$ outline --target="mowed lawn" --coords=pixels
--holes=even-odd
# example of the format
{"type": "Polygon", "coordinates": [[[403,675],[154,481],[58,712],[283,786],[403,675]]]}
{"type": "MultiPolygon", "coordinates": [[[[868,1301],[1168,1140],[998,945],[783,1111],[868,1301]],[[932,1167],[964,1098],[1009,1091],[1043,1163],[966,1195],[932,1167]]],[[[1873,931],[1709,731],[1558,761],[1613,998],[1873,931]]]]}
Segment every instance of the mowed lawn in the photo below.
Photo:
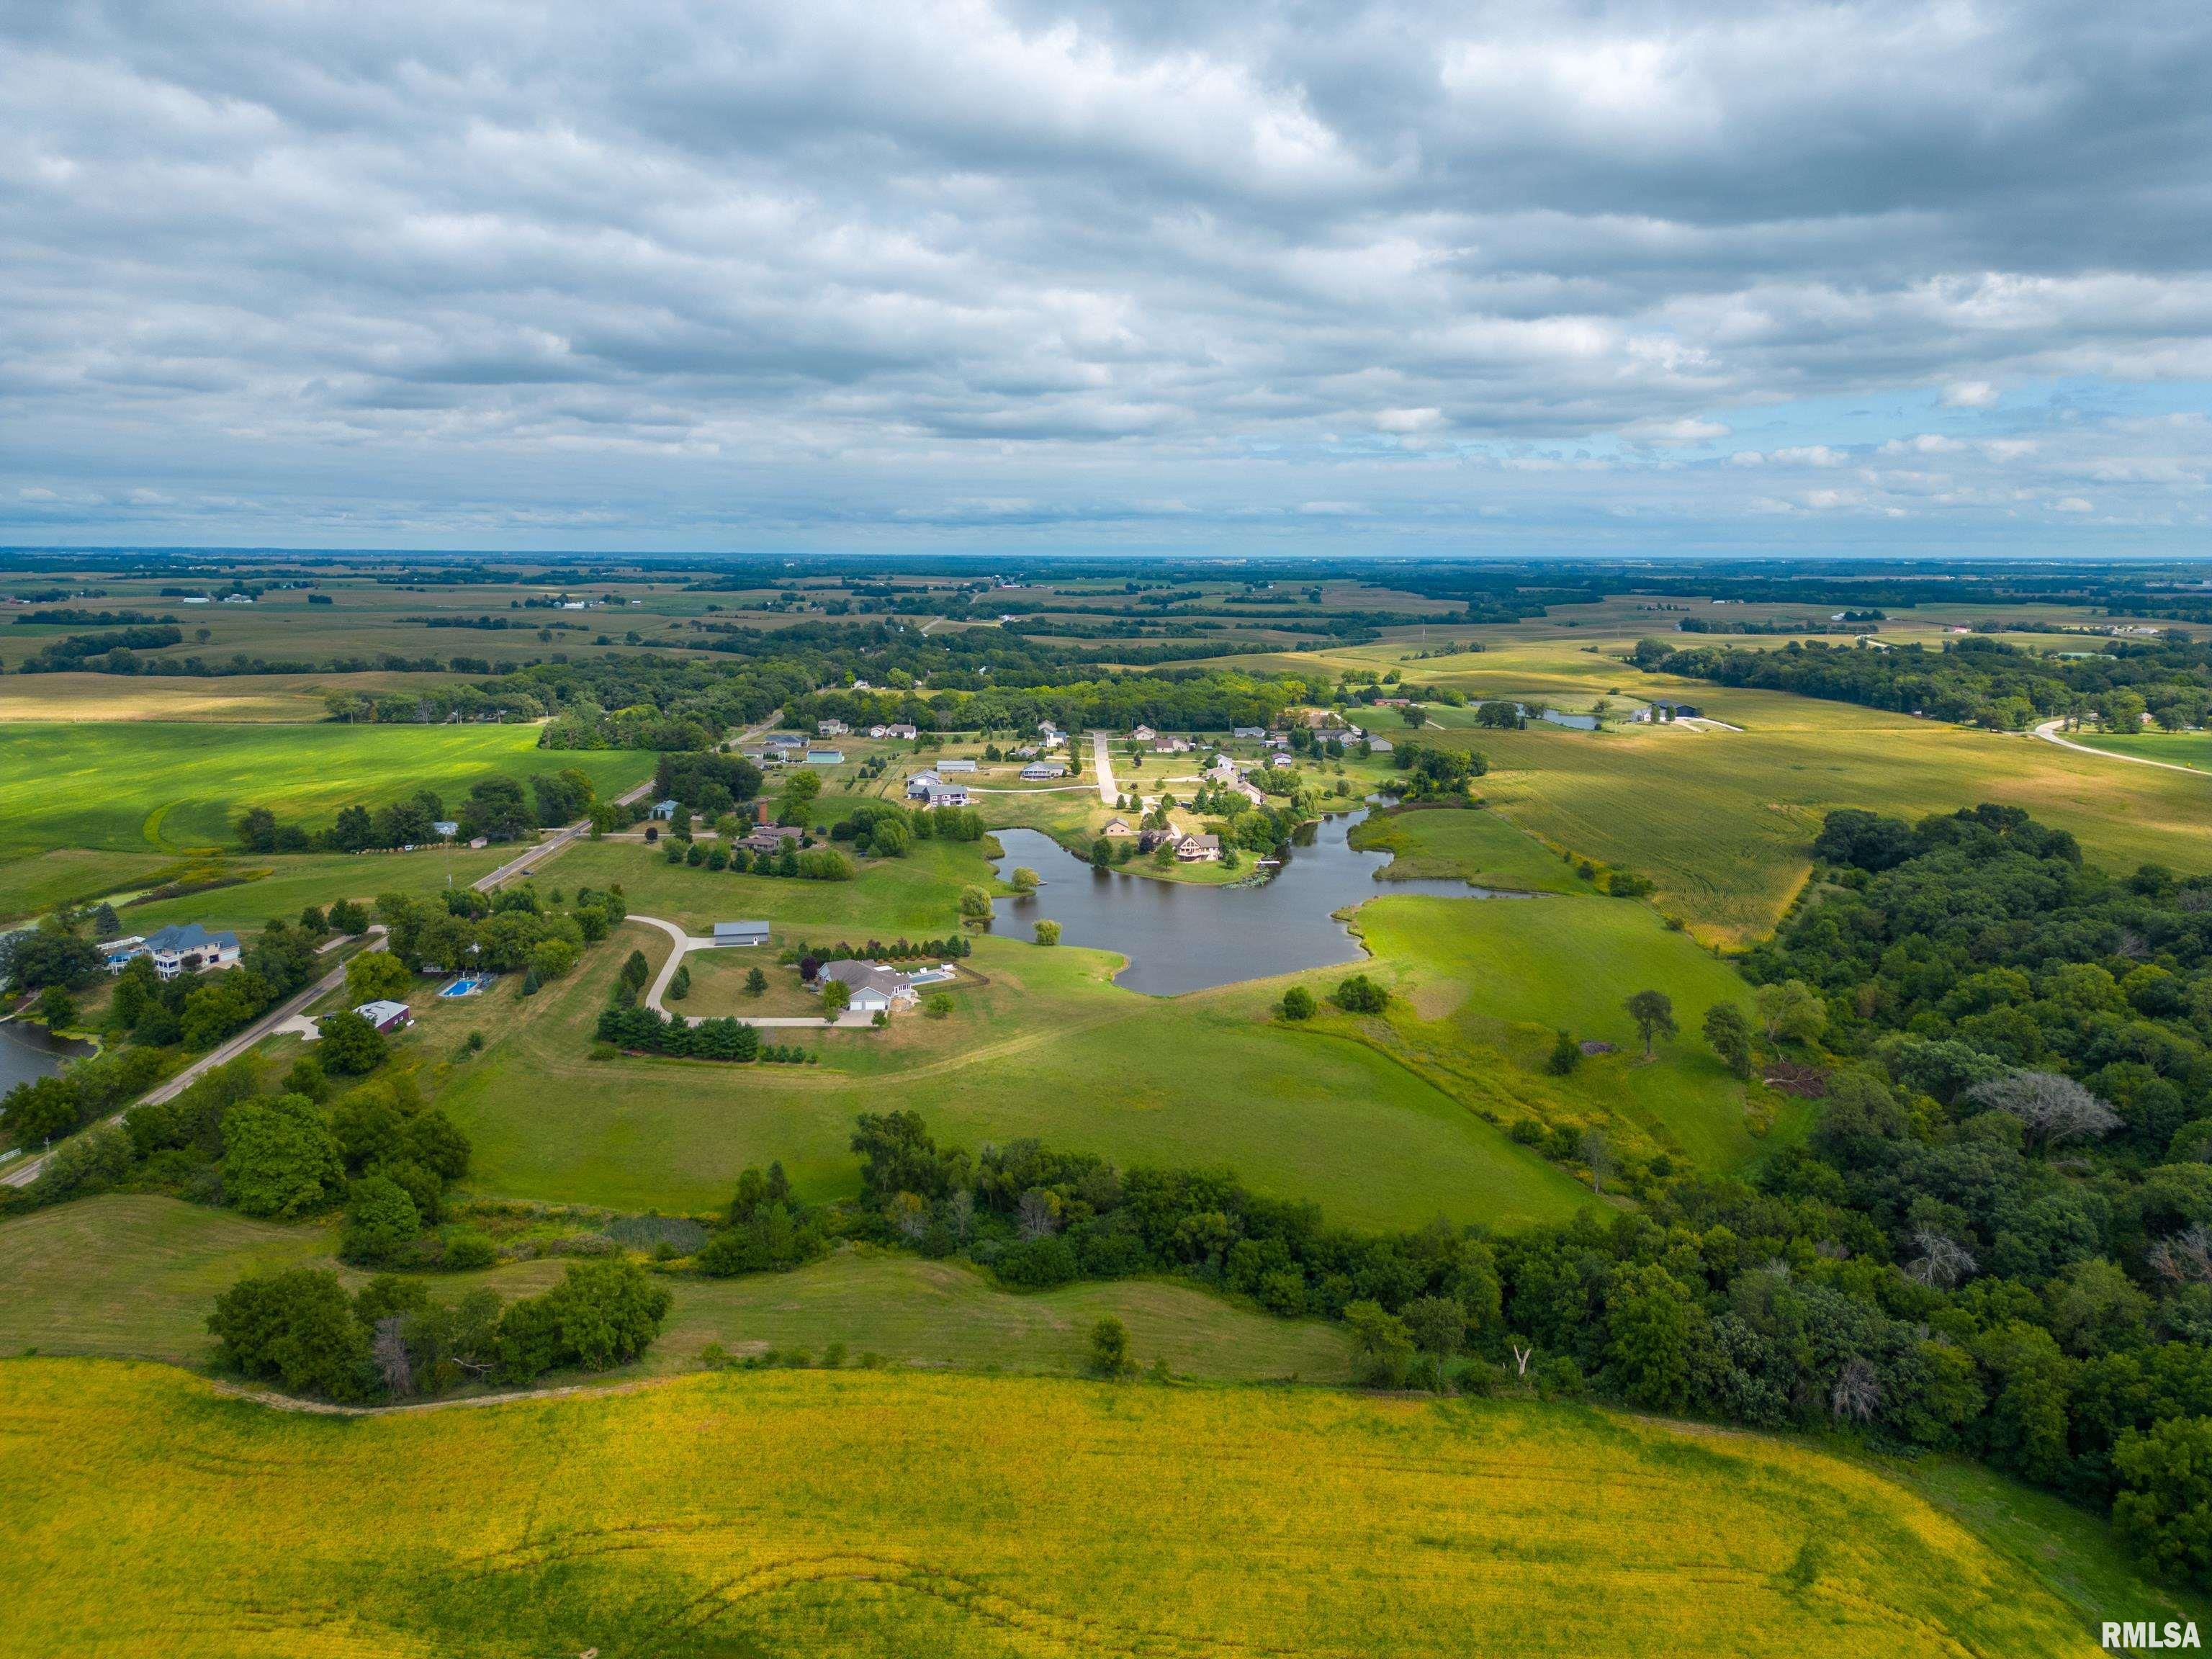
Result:
{"type": "Polygon", "coordinates": [[[2114,754],[2160,762],[2212,773],[2212,732],[2144,733],[2138,735],[2106,735],[2092,732],[2069,733],[2070,740],[2114,754]]]}
{"type": "Polygon", "coordinates": [[[591,1030],[621,957],[634,945],[657,965],[669,948],[665,937],[634,922],[579,973],[534,998],[432,1011],[409,1042],[443,1054],[471,1028],[491,1038],[485,1053],[453,1068],[439,1097],[477,1148],[472,1187],[498,1195],[690,1211],[724,1202],[744,1167],[781,1159],[802,1193],[819,1199],[851,1194],[858,1183],[849,1139],[860,1112],[917,1109],[942,1138],[972,1147],[1025,1135],[1131,1165],[1229,1167],[1260,1192],[1319,1203],[1331,1220],[1358,1226],[1417,1225],[1439,1214],[1508,1227],[1567,1216],[1589,1196],[1566,1176],[1407,1068],[1357,1042],[1286,1031],[1269,1018],[1282,983],[1258,981],[1163,1000],[1112,986],[1121,958],[1102,952],[980,936],[950,1018],[901,1017],[884,1030],[779,1032],[820,1054],[816,1066],[722,1066],[701,1061],[590,1058],[591,1030]]]}
{"type": "Polygon", "coordinates": [[[2118,1589],[2130,1617],[2178,1607],[2069,1539],[2022,1559],[1895,1480],[1792,1442],[1516,1401],[1441,1402],[1305,1389],[1194,1389],[878,1370],[767,1370],[699,1376],[624,1392],[352,1419],[270,1411],[165,1367],[39,1358],[0,1363],[0,1545],[10,1564],[12,1647],[27,1653],[422,1654],[686,1659],[731,1655],[1323,1654],[1358,1659],[1500,1653],[1657,1659],[1889,1659],[1897,1654],[2092,1655],[2096,1617],[2074,1584],[2118,1589]]]}
{"type": "MultiPolygon", "coordinates": [[[[725,1279],[670,1276],[674,1304],[664,1333],[635,1374],[663,1375],[696,1369],[709,1343],[736,1355],[805,1351],[818,1362],[832,1344],[896,1364],[1074,1375],[1083,1370],[1090,1327],[1109,1313],[1123,1319],[1143,1364],[1164,1358],[1178,1375],[1209,1380],[1345,1381],[1349,1373],[1349,1344],[1341,1326],[1268,1316],[1182,1284],[1139,1280],[1077,1285],[1040,1294],[1013,1294],[966,1266],[849,1248],[793,1273],[725,1279]]],[[[99,1196],[0,1222],[0,1351],[209,1364],[214,1348],[204,1322],[216,1296],[243,1276],[302,1267],[331,1269],[354,1286],[369,1275],[336,1261],[333,1225],[266,1224],[157,1194],[99,1196]]],[[[433,1281],[445,1294],[482,1285],[510,1297],[536,1294],[560,1279],[567,1262],[551,1257],[433,1281]]]]}
{"type": "Polygon", "coordinates": [[[574,765],[587,773],[602,793],[616,793],[651,775],[653,757],[639,752],[540,750],[535,726],[470,726],[149,723],[0,723],[0,857],[19,856],[59,847],[172,852],[232,844],[237,815],[258,805],[313,828],[327,824],[343,805],[384,804],[428,786],[455,805],[475,780],[495,772],[520,778],[574,765]]]}

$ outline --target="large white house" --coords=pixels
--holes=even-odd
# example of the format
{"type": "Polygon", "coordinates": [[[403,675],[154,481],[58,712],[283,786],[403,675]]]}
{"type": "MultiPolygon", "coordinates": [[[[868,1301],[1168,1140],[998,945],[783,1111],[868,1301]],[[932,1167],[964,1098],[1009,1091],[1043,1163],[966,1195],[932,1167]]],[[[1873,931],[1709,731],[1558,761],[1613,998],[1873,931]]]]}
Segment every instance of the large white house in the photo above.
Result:
{"type": "Polygon", "coordinates": [[[152,958],[158,976],[166,981],[183,973],[230,967],[238,962],[241,950],[236,935],[228,932],[210,932],[196,922],[167,926],[151,936],[132,936],[103,943],[100,946],[108,971],[119,972],[132,960],[142,955],[152,958]]]}

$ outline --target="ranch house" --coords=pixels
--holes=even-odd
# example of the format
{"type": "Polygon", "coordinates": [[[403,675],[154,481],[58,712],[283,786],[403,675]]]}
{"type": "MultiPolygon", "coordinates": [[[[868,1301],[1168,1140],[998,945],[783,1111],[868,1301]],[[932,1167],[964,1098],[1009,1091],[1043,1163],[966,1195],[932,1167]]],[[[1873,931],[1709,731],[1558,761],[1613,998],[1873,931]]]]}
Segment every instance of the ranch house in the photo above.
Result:
{"type": "Polygon", "coordinates": [[[871,1015],[910,1008],[917,1000],[917,991],[903,975],[879,964],[857,960],[844,960],[823,965],[817,981],[836,981],[848,985],[852,994],[848,1006],[852,1012],[871,1015]]]}

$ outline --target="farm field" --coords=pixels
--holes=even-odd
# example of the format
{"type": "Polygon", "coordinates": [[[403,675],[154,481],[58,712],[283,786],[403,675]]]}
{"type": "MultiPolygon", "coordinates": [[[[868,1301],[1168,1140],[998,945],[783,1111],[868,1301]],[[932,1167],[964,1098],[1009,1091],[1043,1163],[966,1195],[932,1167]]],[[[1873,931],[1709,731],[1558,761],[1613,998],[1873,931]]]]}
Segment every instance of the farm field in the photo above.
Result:
{"type": "Polygon", "coordinates": [[[1826,811],[1847,805],[1912,817],[1991,801],[2021,806],[2078,837],[2088,859],[2120,870],[2155,860],[2182,872],[2212,869],[2206,786],[2159,769],[2111,766],[2022,735],[1997,734],[1841,703],[1645,673],[1619,659],[1639,635],[1668,625],[1624,615],[1607,628],[1543,626],[1470,630],[1484,650],[1420,658],[1406,641],[1322,653],[1231,661],[1286,672],[1399,668],[1410,678],[1458,688],[1471,698],[1536,697],[1562,709],[1587,710],[1601,696],[1620,708],[1663,696],[1689,701],[1742,732],[1630,725],[1589,733],[1533,722],[1523,731],[1474,728],[1469,711],[1442,710],[1427,739],[1480,750],[1491,764],[1480,792],[1511,821],[1552,844],[1652,876],[1660,908],[1685,918],[1701,939],[1740,947],[1770,932],[1809,869],[1809,845],[1826,811]]]}
{"type": "MultiPolygon", "coordinates": [[[[494,1021],[488,1010],[434,1010],[416,1039],[435,1053],[471,1025],[486,1029],[490,1046],[453,1073],[439,1099],[476,1144],[474,1186],[489,1195],[567,1200],[630,1209],[690,1210],[723,1202],[741,1169],[779,1158],[807,1197],[842,1196],[854,1191],[857,1171],[848,1145],[856,1115],[894,1104],[920,1109],[939,1135],[972,1146],[1025,1135],[1129,1163],[1232,1167],[1259,1191],[1321,1203],[1330,1219],[1352,1225],[1418,1225],[1439,1213],[1505,1227],[1567,1217],[1591,1197],[1571,1179],[1396,1063],[1353,1041],[1284,1031],[1268,1018],[1285,982],[1260,981],[1170,1000],[1144,997],[1109,983],[1119,957],[981,936],[968,964],[988,982],[957,991],[950,1018],[901,1018],[886,1030],[796,1033],[822,1055],[818,1066],[724,1067],[700,1061],[589,1058],[591,1030],[623,951],[601,951],[589,967],[494,1021]]],[[[665,937],[635,923],[622,933],[658,964],[669,948],[665,937]]]]}
{"type": "Polygon", "coordinates": [[[9,676],[0,683],[0,722],[32,721],[93,723],[124,720],[313,723],[326,719],[324,689],[389,691],[451,684],[451,675],[391,674],[188,678],[72,672],[9,676]]]}
{"type": "MultiPolygon", "coordinates": [[[[726,1279],[671,1276],[674,1305],[662,1335],[632,1375],[667,1375],[697,1369],[701,1350],[715,1342],[734,1356],[804,1349],[818,1360],[833,1342],[894,1364],[1073,1375],[1081,1370],[1090,1326],[1107,1313],[1121,1318],[1144,1364],[1163,1357],[1179,1376],[1219,1381],[1282,1379],[1336,1382],[1348,1376],[1348,1343],[1341,1327],[1254,1313],[1188,1285],[1139,1280],[1080,1284],[1029,1295],[1001,1290],[967,1266],[848,1248],[792,1273],[726,1279]]],[[[244,1275],[301,1267],[330,1267],[356,1286],[369,1275],[335,1261],[333,1227],[258,1222],[160,1195],[100,1196],[0,1222],[0,1279],[11,1288],[0,1303],[0,1352],[151,1359],[198,1368],[212,1357],[204,1321],[216,1295],[244,1275]]],[[[537,1294],[561,1278],[566,1261],[550,1257],[437,1281],[448,1291],[484,1284],[510,1297],[537,1294]]]]}
{"type": "Polygon", "coordinates": [[[0,858],[63,847],[168,852],[228,844],[236,815],[249,805],[266,805],[283,817],[319,826],[348,804],[379,805],[428,786],[458,799],[474,779],[495,771],[520,777],[576,765],[605,793],[617,792],[651,775],[652,757],[633,752],[540,750],[534,726],[454,726],[227,725],[147,722],[76,724],[20,722],[0,726],[0,858]]]}
{"type": "MultiPolygon", "coordinates": [[[[762,1371],[695,1377],[634,1391],[351,1420],[269,1412],[160,1366],[43,1358],[0,1364],[0,1544],[10,1559],[15,1644],[46,1655],[191,1649],[247,1655],[477,1653],[958,1655],[1291,1651],[1354,1656],[1491,1652],[1842,1659],[1910,1653],[2091,1655],[2096,1609],[2069,1595],[2121,1583],[2091,1547],[2060,1535],[2026,1559],[1893,1479],[1793,1443],[1534,1403],[1367,1397],[1310,1389],[1188,1389],[887,1372],[762,1371]]],[[[2174,1604],[2131,1584],[2130,1609],[2174,1604]]]]}

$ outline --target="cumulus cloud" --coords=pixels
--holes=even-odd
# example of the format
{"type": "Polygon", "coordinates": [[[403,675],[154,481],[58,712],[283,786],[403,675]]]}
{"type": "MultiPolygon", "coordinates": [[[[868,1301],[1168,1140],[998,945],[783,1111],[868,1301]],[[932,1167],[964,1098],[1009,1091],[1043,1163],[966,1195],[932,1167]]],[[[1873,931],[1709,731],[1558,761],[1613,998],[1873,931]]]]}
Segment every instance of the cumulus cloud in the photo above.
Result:
{"type": "Polygon", "coordinates": [[[1019,545],[1369,544],[1449,549],[1542,531],[1542,545],[1713,545],[1782,507],[1944,522],[1943,545],[2096,485],[2100,533],[2121,517],[2201,545],[2212,430],[2164,393],[2212,381],[2212,260],[2199,229],[2212,189],[2212,14],[2185,0],[2146,0],[2119,13],[1868,0],[1601,0],[1542,6],[1390,0],[1316,9],[1275,0],[921,0],[907,7],[635,0],[620,9],[556,0],[519,21],[501,0],[394,0],[381,8],[272,7],[251,0],[84,0],[9,10],[0,32],[0,533],[14,539],[888,547],[1019,538],[1019,545]],[[1796,489],[1860,457],[1944,469],[1796,489]],[[1835,410],[1916,405],[1883,430],[1835,410]]]}

